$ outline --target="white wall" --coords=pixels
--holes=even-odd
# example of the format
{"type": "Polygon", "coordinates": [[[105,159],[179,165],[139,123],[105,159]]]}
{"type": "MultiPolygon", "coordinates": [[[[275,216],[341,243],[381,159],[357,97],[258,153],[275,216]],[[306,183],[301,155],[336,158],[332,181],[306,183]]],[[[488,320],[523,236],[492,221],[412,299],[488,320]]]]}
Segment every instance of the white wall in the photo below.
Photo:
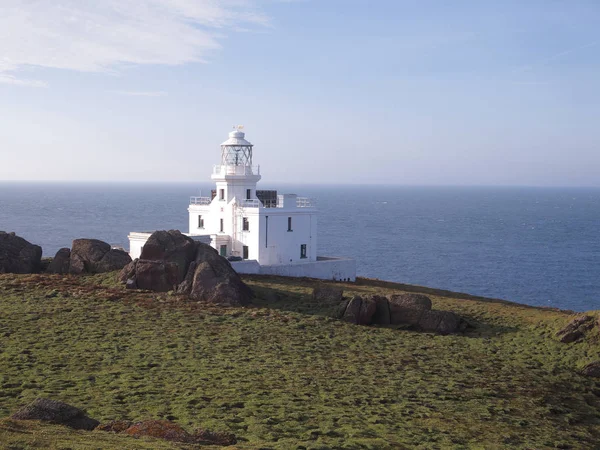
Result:
{"type": "Polygon", "coordinates": [[[255,261],[249,261],[231,262],[232,266],[238,273],[245,274],[257,274],[272,275],[292,277],[304,277],[328,280],[333,280],[342,281],[347,280],[352,281],[356,281],[356,261],[352,259],[338,258],[325,258],[327,259],[317,261],[291,264],[264,265],[260,265],[255,261]]]}

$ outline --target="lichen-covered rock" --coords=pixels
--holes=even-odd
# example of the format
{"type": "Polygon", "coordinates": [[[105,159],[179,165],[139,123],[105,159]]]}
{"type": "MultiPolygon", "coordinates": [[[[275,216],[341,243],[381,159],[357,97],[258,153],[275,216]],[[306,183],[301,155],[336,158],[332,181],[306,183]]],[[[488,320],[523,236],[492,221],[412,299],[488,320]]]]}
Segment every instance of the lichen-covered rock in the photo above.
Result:
{"type": "Polygon", "coordinates": [[[204,261],[196,263],[191,290],[189,294],[190,298],[197,301],[202,301],[231,306],[243,306],[249,304],[253,295],[250,289],[233,269],[227,260],[217,255],[220,260],[214,259],[204,261]]]}
{"type": "Polygon", "coordinates": [[[59,249],[50,263],[46,271],[47,273],[58,274],[64,274],[69,273],[70,261],[71,251],[68,247],[59,249]]]}
{"type": "Polygon", "coordinates": [[[168,231],[163,230],[159,231],[155,231],[148,239],[144,245],[139,259],[162,261],[175,264],[178,268],[177,277],[177,284],[181,283],[184,279],[188,271],[189,264],[195,259],[197,249],[195,241],[177,230],[170,230],[168,231]]]}
{"type": "Polygon", "coordinates": [[[358,324],[359,318],[361,313],[362,299],[360,296],[355,296],[350,299],[348,303],[345,311],[342,317],[344,321],[355,324],[358,324]]]}
{"type": "Polygon", "coordinates": [[[448,311],[441,311],[434,310],[430,311],[425,311],[422,315],[418,325],[422,331],[435,332],[442,334],[449,334],[457,332],[459,329],[461,321],[457,315],[448,311]]]}
{"type": "Polygon", "coordinates": [[[135,277],[131,279],[137,288],[159,292],[167,292],[176,289],[178,278],[178,267],[173,263],[161,261],[157,261],[138,259],[135,268],[135,277]]]}
{"type": "Polygon", "coordinates": [[[339,287],[326,284],[320,282],[313,290],[312,295],[312,299],[316,302],[324,304],[332,303],[333,304],[339,304],[343,299],[343,289],[339,287]]]}
{"type": "Polygon", "coordinates": [[[192,436],[180,426],[176,423],[165,420],[148,420],[140,422],[134,424],[125,430],[124,433],[132,436],[139,437],[146,436],[175,442],[188,443],[192,443],[194,440],[192,436]]]}
{"type": "Polygon", "coordinates": [[[38,398],[28,405],[20,409],[11,416],[12,419],[19,420],[38,420],[67,426],[75,429],[92,430],[99,425],[98,421],[87,416],[82,410],[62,402],[43,398],[38,398]]]}
{"type": "Polygon", "coordinates": [[[387,298],[382,296],[375,295],[371,298],[375,301],[376,307],[375,312],[372,318],[372,324],[388,325],[391,323],[390,310],[389,303],[387,298]]]}
{"type": "Polygon", "coordinates": [[[207,430],[199,429],[193,435],[194,444],[195,443],[199,444],[212,445],[229,446],[237,444],[237,440],[235,435],[231,433],[223,432],[215,432],[207,430]]]}
{"type": "Polygon", "coordinates": [[[92,273],[103,273],[121,269],[132,261],[127,253],[122,250],[116,249],[112,249],[108,243],[95,239],[75,239],[72,244],[69,265],[69,273],[73,274],[92,273]]]}
{"type": "Polygon", "coordinates": [[[558,333],[557,331],[557,336],[561,342],[566,343],[570,343],[579,340],[584,337],[585,333],[591,330],[594,326],[594,317],[588,315],[584,315],[578,317],[574,319],[562,329],[558,333]]]}
{"type": "Polygon", "coordinates": [[[0,273],[12,273],[21,274],[36,273],[40,271],[41,263],[42,250],[40,246],[32,244],[26,240],[18,236],[14,233],[7,233],[0,230],[0,273]]]}
{"type": "Polygon", "coordinates": [[[389,298],[390,320],[390,324],[397,324],[418,325],[420,322],[425,312],[431,310],[432,304],[430,299],[424,295],[408,293],[406,294],[401,294],[391,295],[389,298]]]}
{"type": "Polygon", "coordinates": [[[584,375],[589,377],[600,378],[600,361],[595,361],[591,363],[590,363],[584,367],[581,373],[584,375]]]}
{"type": "Polygon", "coordinates": [[[119,433],[123,432],[129,428],[133,425],[133,421],[123,420],[114,420],[109,422],[98,425],[93,431],[103,431],[108,432],[119,433]]]}

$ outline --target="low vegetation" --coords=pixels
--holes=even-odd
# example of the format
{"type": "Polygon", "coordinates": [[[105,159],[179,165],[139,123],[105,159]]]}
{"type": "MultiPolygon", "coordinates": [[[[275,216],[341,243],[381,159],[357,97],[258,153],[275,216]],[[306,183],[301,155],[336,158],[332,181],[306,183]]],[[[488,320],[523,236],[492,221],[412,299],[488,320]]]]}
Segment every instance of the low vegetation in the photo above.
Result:
{"type": "MultiPolygon", "coordinates": [[[[160,419],[172,420],[191,432],[199,428],[236,434],[238,449],[300,449],[569,448],[597,448],[600,441],[600,383],[578,373],[587,363],[600,358],[598,329],[593,329],[580,343],[560,343],[555,333],[574,318],[570,313],[427,290],[435,309],[454,311],[473,325],[464,334],[443,336],[396,327],[362,327],[332,319],[336,304],[316,303],[311,299],[312,281],[256,277],[245,278],[257,295],[251,308],[222,308],[184,300],[177,295],[130,291],[115,283],[115,273],[87,276],[39,275],[0,275],[0,442],[12,449],[123,449],[194,448],[186,445],[99,431],[77,431],[54,425],[9,420],[10,413],[38,397],[49,397],[85,409],[89,416],[102,421],[160,419]]],[[[341,284],[348,295],[381,294],[423,289],[362,279],[358,284],[341,284]]]]}

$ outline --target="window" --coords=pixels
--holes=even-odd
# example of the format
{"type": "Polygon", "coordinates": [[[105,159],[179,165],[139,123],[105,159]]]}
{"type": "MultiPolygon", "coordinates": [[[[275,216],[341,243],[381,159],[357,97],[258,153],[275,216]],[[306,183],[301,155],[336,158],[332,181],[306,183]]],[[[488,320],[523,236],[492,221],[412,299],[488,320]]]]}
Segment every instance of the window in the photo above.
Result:
{"type": "Polygon", "coordinates": [[[224,220],[222,217],[220,220],[220,232],[224,232],[224,220]]]}
{"type": "Polygon", "coordinates": [[[247,217],[244,217],[243,220],[243,231],[249,231],[249,222],[247,217]]]}
{"type": "Polygon", "coordinates": [[[288,230],[286,231],[290,232],[293,231],[292,228],[292,217],[288,217],[288,230]]]}
{"type": "Polygon", "coordinates": [[[247,246],[243,246],[243,259],[245,260],[249,258],[249,247],[247,246]]]}
{"type": "Polygon", "coordinates": [[[249,200],[251,199],[251,189],[247,189],[246,192],[246,199],[249,200]]]}
{"type": "Polygon", "coordinates": [[[220,256],[225,257],[227,256],[227,245],[220,245],[220,256]]]}
{"type": "Polygon", "coordinates": [[[300,250],[300,258],[302,259],[307,258],[307,246],[306,244],[302,244],[300,250]]]}
{"type": "Polygon", "coordinates": [[[198,217],[198,228],[199,228],[203,229],[204,227],[204,220],[200,214],[198,217]]]}
{"type": "Polygon", "coordinates": [[[220,189],[219,192],[219,200],[223,201],[224,199],[225,201],[225,189],[220,189]]]}

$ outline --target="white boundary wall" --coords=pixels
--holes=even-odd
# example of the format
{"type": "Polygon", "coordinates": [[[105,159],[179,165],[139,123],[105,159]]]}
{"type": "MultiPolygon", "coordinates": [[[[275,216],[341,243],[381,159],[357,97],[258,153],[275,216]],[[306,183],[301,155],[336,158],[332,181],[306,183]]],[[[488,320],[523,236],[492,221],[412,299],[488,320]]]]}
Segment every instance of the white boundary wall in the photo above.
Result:
{"type": "Polygon", "coordinates": [[[256,261],[237,261],[231,262],[232,267],[239,273],[244,274],[251,274],[274,275],[290,277],[304,277],[328,280],[345,281],[356,281],[356,262],[354,259],[327,257],[318,257],[316,261],[287,264],[261,265],[256,261]]]}

